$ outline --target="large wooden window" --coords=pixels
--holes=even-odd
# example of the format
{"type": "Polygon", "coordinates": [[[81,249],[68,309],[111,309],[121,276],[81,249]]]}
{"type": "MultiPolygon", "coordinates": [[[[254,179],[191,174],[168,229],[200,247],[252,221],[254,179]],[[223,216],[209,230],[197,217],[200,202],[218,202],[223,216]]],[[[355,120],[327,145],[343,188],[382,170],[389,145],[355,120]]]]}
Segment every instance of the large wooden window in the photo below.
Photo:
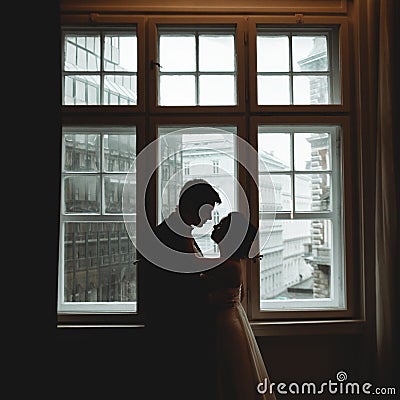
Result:
{"type": "MultiPolygon", "coordinates": [[[[213,221],[217,221],[232,210],[248,210],[259,231],[261,260],[247,264],[245,306],[251,321],[352,317],[355,313],[353,246],[351,225],[352,142],[349,80],[347,20],[341,17],[309,17],[299,25],[295,17],[219,16],[170,16],[137,18],[104,16],[94,24],[83,24],[80,18],[69,17],[63,29],[62,92],[63,131],[59,282],[59,320],[131,321],[142,320],[140,288],[140,266],[136,265],[136,238],[140,243],[140,219],[147,218],[153,226],[168,215],[177,204],[179,190],[188,179],[204,177],[218,189],[223,201],[214,211],[213,221]],[[135,169],[136,158],[153,143],[157,144],[152,154],[157,162],[154,176],[144,183],[140,169],[135,169]],[[141,215],[137,203],[145,190],[148,215],[141,215]],[[133,223],[128,228],[124,217],[126,212],[133,223]]],[[[216,257],[219,251],[209,238],[212,222],[194,233],[206,257],[216,257]]]]}

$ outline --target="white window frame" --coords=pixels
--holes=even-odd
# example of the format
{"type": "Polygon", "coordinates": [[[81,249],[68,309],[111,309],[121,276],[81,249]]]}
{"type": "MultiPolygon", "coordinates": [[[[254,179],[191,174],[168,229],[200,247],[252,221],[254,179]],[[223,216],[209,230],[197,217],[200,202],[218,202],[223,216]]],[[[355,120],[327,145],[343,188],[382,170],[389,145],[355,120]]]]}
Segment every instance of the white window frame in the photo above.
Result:
{"type": "Polygon", "coordinates": [[[300,14],[299,20],[291,16],[283,17],[264,16],[262,17],[249,17],[248,21],[249,37],[249,69],[255,72],[250,76],[249,85],[250,97],[249,99],[251,112],[275,112],[279,113],[285,110],[288,112],[315,112],[319,113],[342,112],[349,112],[351,100],[350,95],[350,74],[349,47],[347,44],[349,40],[348,27],[348,22],[346,17],[334,16],[322,16],[304,15],[300,14]],[[276,32],[290,32],[292,31],[301,32],[302,27],[307,34],[313,31],[328,32],[337,26],[338,32],[337,37],[333,34],[330,43],[330,49],[332,58],[336,59],[333,72],[332,80],[340,85],[340,99],[335,99],[336,103],[328,104],[292,105],[259,105],[257,97],[257,37],[259,30],[266,30],[272,33],[275,26],[277,28],[276,32]],[[337,43],[338,53],[336,51],[336,46],[332,46],[332,43],[337,43]]]}
{"type": "MultiPolygon", "coordinates": [[[[102,109],[102,112],[111,114],[122,111],[141,112],[145,110],[145,89],[146,85],[145,60],[145,18],[138,16],[129,16],[122,24],[119,17],[114,15],[110,15],[99,17],[99,23],[94,23],[90,18],[82,23],[81,18],[70,15],[62,15],[61,21],[62,25],[61,36],[61,76],[62,80],[61,85],[61,102],[65,114],[71,113],[74,114],[78,111],[82,113],[88,113],[95,109],[102,109]],[[100,82],[100,103],[97,105],[68,105],[64,104],[65,82],[65,76],[78,73],[74,71],[66,71],[64,68],[64,59],[65,55],[64,50],[65,43],[64,34],[70,34],[91,35],[96,34],[100,36],[101,55],[100,66],[99,70],[93,71],[83,71],[82,75],[95,75],[99,76],[100,82]],[[103,37],[108,33],[114,33],[124,35],[135,34],[137,39],[137,71],[135,72],[137,79],[136,85],[137,95],[137,104],[124,105],[102,104],[103,97],[104,75],[113,75],[112,71],[106,71],[103,64],[104,58],[104,45],[103,37]]],[[[130,75],[134,72],[129,71],[121,75],[130,75]]]]}
{"type": "MultiPolygon", "coordinates": [[[[243,139],[246,131],[245,127],[246,125],[245,120],[242,116],[236,117],[199,116],[193,117],[185,116],[175,117],[172,119],[165,115],[151,118],[150,125],[151,141],[155,140],[159,137],[158,132],[159,127],[166,128],[169,126],[173,127],[188,128],[192,127],[196,128],[207,127],[231,127],[236,129],[236,133],[233,137],[234,152],[231,157],[239,161],[234,165],[235,171],[235,177],[244,188],[246,184],[244,167],[241,165],[245,163],[245,155],[240,152],[237,143],[238,142],[236,138],[243,139]]],[[[152,183],[153,187],[152,192],[156,193],[153,200],[149,200],[150,209],[154,211],[154,215],[149,214],[150,222],[154,226],[160,222],[161,214],[158,208],[158,194],[162,192],[157,173],[157,179],[152,183]]],[[[235,186],[235,201],[238,208],[242,210],[243,204],[235,186]]],[[[157,159],[157,155],[153,158],[157,159]]],[[[154,165],[151,169],[155,169],[154,165]]]]}
{"type": "MultiPolygon", "coordinates": [[[[334,252],[331,259],[336,268],[331,269],[334,274],[331,278],[331,289],[335,289],[332,300],[316,299],[306,300],[315,304],[311,307],[307,308],[298,307],[304,302],[300,300],[268,300],[268,306],[265,310],[260,308],[260,262],[247,264],[247,311],[250,319],[254,321],[262,321],[269,320],[273,321],[299,319],[310,320],[332,318],[348,318],[355,314],[356,303],[354,297],[354,288],[350,286],[355,274],[354,261],[351,257],[353,245],[352,239],[353,233],[353,222],[351,217],[352,201],[346,193],[352,181],[351,166],[351,143],[349,118],[341,116],[304,116],[298,117],[292,116],[282,117],[254,117],[251,122],[251,143],[257,149],[258,126],[269,126],[276,132],[286,132],[293,129],[297,132],[321,132],[321,129],[326,129],[332,134],[332,168],[332,181],[331,192],[333,197],[331,211],[293,213],[293,220],[300,219],[324,219],[324,215],[332,220],[337,220],[332,225],[333,240],[339,248],[339,254],[334,252]],[[342,291],[343,303],[337,302],[340,289],[342,291]],[[339,157],[334,157],[335,151],[339,151],[339,157]],[[332,282],[336,279],[337,284],[332,287],[332,282]]],[[[252,222],[258,227],[259,210],[258,199],[252,203],[252,222]]],[[[291,220],[291,211],[276,214],[277,219],[291,220]]],[[[319,173],[325,173],[322,169],[319,173]]]]}
{"type": "MultiPolygon", "coordinates": [[[[342,277],[344,273],[343,251],[342,218],[342,210],[340,206],[342,203],[342,187],[341,148],[339,127],[318,125],[271,125],[267,124],[268,129],[275,133],[288,133],[290,136],[292,161],[294,154],[293,146],[294,138],[294,132],[319,133],[322,131],[329,133],[331,141],[331,146],[332,164],[330,169],[315,171],[313,172],[318,174],[331,173],[332,180],[331,191],[332,198],[331,203],[332,207],[332,211],[311,212],[305,211],[295,211],[279,212],[275,213],[275,220],[291,220],[293,221],[305,219],[310,220],[322,220],[326,219],[332,221],[332,228],[334,248],[332,250],[332,262],[335,268],[331,268],[330,287],[333,291],[333,299],[293,300],[260,300],[264,307],[262,307],[261,312],[265,311],[282,310],[304,310],[324,308],[343,309],[346,305],[340,305],[339,293],[344,291],[342,277]],[[312,307],[302,307],[307,303],[312,303],[312,307]]],[[[283,174],[290,175],[292,179],[292,207],[295,207],[295,193],[293,192],[294,180],[296,174],[310,174],[310,171],[294,171],[293,165],[289,172],[282,172],[270,171],[271,175],[279,175],[283,174]]]]}
{"type": "Polygon", "coordinates": [[[155,113],[207,113],[220,112],[244,112],[246,108],[245,77],[245,19],[242,17],[226,17],[214,16],[206,18],[197,16],[173,16],[169,17],[152,17],[148,19],[149,33],[149,51],[150,57],[148,62],[150,73],[149,87],[150,91],[149,98],[150,112],[155,113]],[[184,106],[162,106],[158,105],[158,93],[159,71],[158,65],[159,63],[158,46],[159,28],[167,27],[173,32],[174,25],[178,33],[181,30],[212,30],[214,27],[220,29],[226,26],[229,30],[234,26],[235,36],[236,64],[235,77],[236,75],[236,105],[226,105],[212,106],[206,105],[184,106]]]}
{"type": "MultiPolygon", "coordinates": [[[[60,201],[60,219],[59,262],[57,307],[59,316],[66,315],[83,314],[118,313],[137,314],[137,301],[131,302],[65,302],[64,297],[64,251],[65,223],[69,223],[73,222],[80,223],[91,223],[115,222],[124,224],[124,219],[123,214],[113,214],[109,213],[105,214],[104,209],[105,198],[102,175],[111,173],[104,171],[103,167],[104,155],[104,150],[102,144],[100,147],[100,165],[98,171],[89,173],[100,176],[100,185],[101,189],[99,194],[101,199],[100,210],[98,213],[65,213],[64,194],[64,178],[69,175],[69,171],[64,171],[65,143],[63,139],[62,143],[62,155],[61,160],[62,178],[60,201]]],[[[118,134],[125,135],[134,133],[137,144],[138,131],[138,127],[134,125],[121,127],[117,126],[98,126],[94,125],[86,126],[71,126],[65,125],[63,128],[63,138],[65,134],[99,134],[101,137],[106,134],[118,134]]],[[[70,175],[80,175],[72,171],[70,175]]],[[[124,173],[117,171],[115,174],[119,175],[124,173]]],[[[100,142],[103,143],[103,138],[100,142]]],[[[135,259],[137,254],[134,254],[135,259]]]]}

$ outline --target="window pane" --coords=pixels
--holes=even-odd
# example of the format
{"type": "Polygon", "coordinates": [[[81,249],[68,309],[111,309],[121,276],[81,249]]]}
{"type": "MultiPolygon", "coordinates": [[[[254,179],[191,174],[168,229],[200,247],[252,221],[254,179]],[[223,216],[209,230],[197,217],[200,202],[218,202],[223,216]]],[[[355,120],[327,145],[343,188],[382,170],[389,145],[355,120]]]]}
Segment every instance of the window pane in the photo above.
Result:
{"type": "Polygon", "coordinates": [[[235,77],[231,75],[200,75],[200,105],[235,105],[236,103],[235,77]]]}
{"type": "Polygon", "coordinates": [[[99,176],[88,176],[80,175],[78,176],[69,176],[64,179],[64,197],[65,213],[100,213],[100,180],[99,176]]]}
{"type": "Polygon", "coordinates": [[[64,104],[81,105],[96,105],[100,104],[100,77],[96,75],[70,75],[65,77],[65,83],[64,104]]]}
{"type": "Polygon", "coordinates": [[[137,75],[106,75],[104,78],[104,99],[103,104],[108,105],[130,104],[134,105],[137,104],[137,75]]]}
{"type": "Polygon", "coordinates": [[[297,72],[302,71],[328,71],[327,44],[327,40],[326,36],[293,36],[292,41],[293,67],[293,71],[297,72]]]}
{"type": "Polygon", "coordinates": [[[196,71],[196,43],[194,35],[176,36],[161,35],[159,41],[159,60],[160,66],[162,72],[191,72],[196,71]]]}
{"type": "Polygon", "coordinates": [[[289,40],[288,36],[257,36],[257,72],[289,72],[289,40]]]}
{"type": "Polygon", "coordinates": [[[105,134],[103,137],[103,144],[104,158],[103,167],[105,171],[116,172],[128,172],[130,168],[134,169],[135,167],[134,161],[136,154],[136,140],[135,135],[115,134],[105,134]]]}
{"type": "MultiPolygon", "coordinates": [[[[122,196],[126,179],[126,175],[119,175],[108,175],[104,177],[104,195],[105,213],[118,214],[122,213],[122,196]]],[[[135,207],[135,197],[133,196],[129,199],[130,203],[128,204],[123,205],[132,211],[130,212],[136,212],[135,207]]],[[[130,177],[129,181],[128,179],[129,184],[135,186],[133,183],[134,177],[130,177]]],[[[128,191],[130,193],[135,194],[134,187],[128,191]]]]}
{"type": "Polygon", "coordinates": [[[339,60],[337,59],[338,49],[338,31],[329,27],[325,32],[322,26],[318,34],[313,27],[307,28],[288,28],[291,32],[279,34],[279,31],[267,26],[258,27],[257,40],[257,51],[258,105],[284,105],[288,104],[301,105],[341,103],[340,86],[339,60]],[[283,82],[283,72],[288,73],[287,82],[283,82]],[[332,49],[329,48],[328,43],[332,44],[332,49]],[[277,85],[273,82],[277,78],[277,85]]]}
{"type": "Polygon", "coordinates": [[[100,36],[88,35],[80,35],[66,34],[64,44],[65,42],[64,52],[65,50],[64,59],[64,71],[100,71],[100,36]]]}
{"type": "Polygon", "coordinates": [[[290,134],[286,133],[262,133],[262,127],[259,128],[258,143],[258,152],[260,160],[263,160],[269,171],[274,171],[291,170],[291,151],[290,134]]]}
{"type": "Polygon", "coordinates": [[[64,132],[63,176],[63,203],[61,218],[63,254],[62,252],[60,273],[63,278],[59,289],[62,293],[62,300],[59,305],[59,312],[136,312],[136,268],[133,263],[135,259],[136,215],[136,172],[134,163],[136,155],[136,128],[107,128],[107,133],[99,132],[96,128],[80,127],[81,131],[72,131],[64,132]],[[127,226],[122,220],[122,212],[129,214],[129,236],[127,226]],[[110,221],[111,214],[116,214],[117,221],[110,221]],[[122,194],[125,193],[123,211],[122,208],[122,194]],[[131,303],[128,305],[121,305],[122,302],[131,303]],[[91,133],[81,133],[87,130],[91,133]]]}
{"type": "Polygon", "coordinates": [[[330,174],[313,174],[309,175],[301,174],[297,174],[295,178],[295,189],[296,193],[295,197],[296,203],[295,202],[296,211],[311,211],[315,212],[320,211],[327,211],[331,210],[331,178],[330,174]]]}
{"type": "MultiPolygon", "coordinates": [[[[221,218],[236,208],[236,186],[235,139],[236,127],[183,127],[159,127],[159,134],[162,139],[159,151],[160,164],[158,168],[158,177],[159,183],[158,202],[159,206],[158,215],[159,223],[172,212],[178,203],[179,192],[183,185],[189,180],[202,177],[215,187],[220,195],[222,203],[214,208],[214,220],[217,212],[221,218]],[[216,160],[218,163],[218,173],[214,173],[216,160]]],[[[214,257],[219,254],[218,248],[214,244],[210,237],[213,226],[213,220],[206,222],[201,228],[195,228],[192,233],[205,256],[214,257]]]]}
{"type": "Polygon", "coordinates": [[[266,174],[259,173],[259,207],[260,211],[274,211],[279,212],[292,210],[292,192],[291,177],[288,175],[278,175],[274,174],[270,176],[266,174]],[[274,204],[269,203],[273,200],[274,204]]]}
{"type": "Polygon", "coordinates": [[[310,75],[308,76],[294,76],[293,79],[294,104],[329,104],[329,97],[328,76],[322,76],[310,75]]]}
{"type": "Polygon", "coordinates": [[[304,171],[307,170],[313,171],[318,170],[327,170],[331,169],[331,136],[327,133],[294,133],[294,159],[295,169],[304,171]]]}
{"type": "Polygon", "coordinates": [[[136,33],[131,31],[130,33],[120,33],[82,34],[66,34],[64,41],[64,76],[63,105],[137,105],[137,86],[138,58],[137,40],[136,33]],[[109,75],[102,75],[102,71],[109,71],[109,75]],[[87,71],[92,74],[83,74],[87,71]]]}
{"type": "Polygon", "coordinates": [[[192,75],[172,75],[170,76],[161,76],[160,79],[159,102],[160,106],[192,106],[196,105],[195,77],[192,75]]]}
{"type": "Polygon", "coordinates": [[[111,35],[105,35],[104,68],[107,71],[120,71],[137,72],[137,40],[136,36],[124,36],[113,34],[111,35]]]}
{"type": "MultiPolygon", "coordinates": [[[[261,309],[268,309],[270,300],[285,300],[298,299],[303,300],[326,299],[331,297],[331,275],[333,240],[332,231],[332,224],[330,220],[317,219],[313,220],[275,220],[270,237],[261,250],[263,257],[260,262],[260,303],[261,309]]],[[[301,304],[302,308],[315,307],[312,302],[305,302],[301,304]]],[[[263,231],[263,222],[259,227],[263,231]]],[[[285,308],[283,302],[281,308],[285,308]]]]}
{"type": "Polygon", "coordinates": [[[262,105],[275,104],[281,104],[283,105],[290,104],[290,97],[289,76],[285,75],[279,75],[277,76],[258,76],[258,104],[262,105]]]}
{"type": "Polygon", "coordinates": [[[199,35],[199,70],[203,72],[211,71],[226,72],[224,71],[235,72],[235,56],[234,35],[213,36],[205,35],[199,35]]]}
{"type": "Polygon", "coordinates": [[[65,303],[74,302],[133,302],[137,301],[136,292],[136,267],[133,263],[135,255],[135,249],[126,231],[124,223],[118,222],[77,222],[77,223],[64,223],[64,277],[63,298],[65,303]]]}
{"type": "Polygon", "coordinates": [[[64,163],[64,170],[74,172],[92,172],[99,171],[100,161],[100,135],[92,134],[66,134],[64,137],[64,155],[63,159],[64,163]]]}
{"type": "Polygon", "coordinates": [[[264,195],[275,204],[263,204],[261,197],[259,211],[260,245],[262,252],[260,282],[260,304],[261,310],[333,308],[342,308],[345,303],[343,285],[343,253],[341,231],[341,216],[338,208],[332,205],[341,198],[340,171],[332,171],[332,157],[335,157],[336,165],[340,165],[340,147],[332,148],[331,143],[338,133],[336,129],[325,126],[292,126],[288,125],[276,126],[263,125],[258,127],[259,179],[259,194],[270,189],[272,181],[274,195],[264,195]],[[261,160],[264,165],[271,165],[271,168],[264,168],[269,172],[263,173],[260,167],[261,160]],[[286,153],[286,162],[276,163],[276,158],[283,159],[286,153]],[[332,176],[340,179],[335,180],[335,188],[332,187],[332,176]],[[293,157],[295,169],[291,168],[293,157]],[[325,219],[322,212],[328,212],[325,219]],[[287,173],[279,173],[280,168],[287,173]]]}
{"type": "MultiPolygon", "coordinates": [[[[237,105],[236,92],[236,58],[235,35],[212,27],[201,27],[185,28],[186,32],[179,32],[181,27],[171,28],[159,26],[159,66],[158,70],[159,74],[158,102],[159,106],[206,106],[237,105]],[[188,28],[193,32],[187,32],[188,28]]],[[[228,27],[229,32],[233,31],[232,27],[228,27]]]]}

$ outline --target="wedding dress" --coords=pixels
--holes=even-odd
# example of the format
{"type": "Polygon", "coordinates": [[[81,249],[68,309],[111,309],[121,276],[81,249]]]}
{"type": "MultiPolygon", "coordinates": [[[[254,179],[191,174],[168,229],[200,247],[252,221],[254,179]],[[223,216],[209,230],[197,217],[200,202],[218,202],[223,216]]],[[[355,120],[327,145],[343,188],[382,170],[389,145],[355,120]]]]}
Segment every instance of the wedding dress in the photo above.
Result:
{"type": "Polygon", "coordinates": [[[275,394],[269,392],[269,387],[265,394],[256,388],[265,388],[265,382],[270,383],[266,367],[248,319],[241,302],[242,288],[242,266],[238,260],[227,260],[218,267],[203,274],[209,291],[208,297],[210,309],[215,330],[215,349],[217,366],[216,371],[217,391],[216,400],[276,400],[275,394]]]}

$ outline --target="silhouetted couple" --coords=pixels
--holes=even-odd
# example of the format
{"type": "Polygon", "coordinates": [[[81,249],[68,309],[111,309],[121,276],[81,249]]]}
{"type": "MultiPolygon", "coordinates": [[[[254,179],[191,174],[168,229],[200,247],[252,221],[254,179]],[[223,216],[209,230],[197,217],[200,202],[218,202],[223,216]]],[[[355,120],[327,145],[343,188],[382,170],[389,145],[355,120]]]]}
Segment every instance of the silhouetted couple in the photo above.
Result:
{"type": "Polygon", "coordinates": [[[176,209],[154,229],[154,235],[141,262],[140,271],[143,275],[143,284],[146,333],[148,340],[148,375],[154,378],[154,387],[149,387],[148,399],[199,400],[240,400],[275,399],[274,395],[259,394],[256,385],[269,377],[241,301],[243,295],[242,282],[244,264],[256,235],[256,229],[243,214],[236,212],[230,213],[214,226],[211,237],[219,247],[220,258],[205,258],[192,235],[193,227],[201,227],[209,220],[216,205],[222,202],[217,191],[206,180],[198,179],[187,182],[182,188],[176,209]]]}

